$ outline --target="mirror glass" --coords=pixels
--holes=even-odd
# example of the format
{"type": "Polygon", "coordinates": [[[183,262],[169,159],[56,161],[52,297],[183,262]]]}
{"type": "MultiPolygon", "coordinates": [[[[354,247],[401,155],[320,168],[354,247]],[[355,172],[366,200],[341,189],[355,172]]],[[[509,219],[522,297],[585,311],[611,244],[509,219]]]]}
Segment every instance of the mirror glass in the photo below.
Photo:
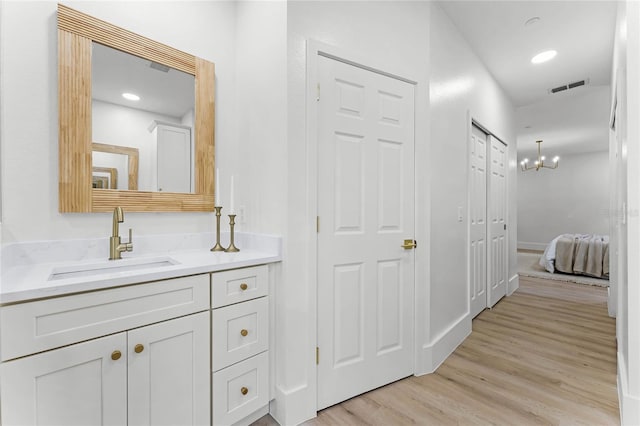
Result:
{"type": "Polygon", "coordinates": [[[194,193],[194,142],[195,80],[194,75],[93,42],[91,64],[92,141],[97,144],[121,147],[126,152],[133,150],[138,152],[138,171],[133,175],[128,169],[128,157],[120,153],[92,151],[92,164],[94,171],[93,187],[124,190],[157,191],[184,193],[194,193]],[[111,175],[105,171],[96,172],[95,168],[117,170],[117,182],[114,187],[111,175]]]}

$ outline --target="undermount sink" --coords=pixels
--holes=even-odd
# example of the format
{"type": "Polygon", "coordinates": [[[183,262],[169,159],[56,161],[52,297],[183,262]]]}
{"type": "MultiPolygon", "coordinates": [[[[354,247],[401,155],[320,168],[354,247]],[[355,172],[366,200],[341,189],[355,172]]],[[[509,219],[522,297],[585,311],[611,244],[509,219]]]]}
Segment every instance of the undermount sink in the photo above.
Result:
{"type": "Polygon", "coordinates": [[[145,258],[134,258],[117,260],[64,266],[53,268],[49,277],[48,281],[91,276],[148,269],[161,268],[172,266],[181,263],[170,257],[166,256],[161,257],[145,258]]]}

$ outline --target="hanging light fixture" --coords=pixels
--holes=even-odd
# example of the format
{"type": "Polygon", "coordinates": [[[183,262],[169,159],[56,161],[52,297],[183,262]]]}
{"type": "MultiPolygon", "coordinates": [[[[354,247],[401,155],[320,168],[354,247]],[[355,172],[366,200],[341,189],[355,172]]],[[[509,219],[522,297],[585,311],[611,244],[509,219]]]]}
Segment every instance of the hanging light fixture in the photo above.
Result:
{"type": "Polygon", "coordinates": [[[558,167],[559,161],[559,157],[555,156],[552,161],[554,165],[545,165],[545,156],[541,156],[541,146],[542,140],[535,141],[538,145],[538,155],[537,159],[533,164],[529,164],[529,159],[527,158],[523,159],[520,163],[522,171],[534,170],[538,171],[542,168],[547,168],[554,169],[558,167]]]}

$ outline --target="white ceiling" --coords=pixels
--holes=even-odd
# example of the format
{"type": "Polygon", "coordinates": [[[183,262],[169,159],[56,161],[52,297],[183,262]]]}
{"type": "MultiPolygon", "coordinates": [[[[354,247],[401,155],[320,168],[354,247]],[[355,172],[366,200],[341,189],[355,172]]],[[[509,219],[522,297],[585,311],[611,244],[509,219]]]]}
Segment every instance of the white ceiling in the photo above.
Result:
{"type": "Polygon", "coordinates": [[[107,102],[178,118],[182,118],[186,113],[195,108],[195,81],[194,76],[172,68],[165,72],[159,71],[150,67],[151,61],[93,42],[92,57],[92,98],[107,102]],[[126,92],[137,94],[141,97],[139,101],[128,101],[121,96],[126,92]]]}
{"type": "Polygon", "coordinates": [[[443,1],[439,3],[517,108],[518,153],[535,149],[535,140],[544,139],[543,148],[566,154],[608,149],[608,114],[609,106],[608,85],[610,85],[617,1],[490,1],[478,0],[474,1],[443,1]],[[533,65],[530,61],[535,54],[548,49],[558,50],[556,58],[543,64],[533,65]],[[553,94],[548,89],[583,79],[590,80],[587,86],[553,94]],[[533,16],[541,19],[532,25],[524,25],[533,16]]]}

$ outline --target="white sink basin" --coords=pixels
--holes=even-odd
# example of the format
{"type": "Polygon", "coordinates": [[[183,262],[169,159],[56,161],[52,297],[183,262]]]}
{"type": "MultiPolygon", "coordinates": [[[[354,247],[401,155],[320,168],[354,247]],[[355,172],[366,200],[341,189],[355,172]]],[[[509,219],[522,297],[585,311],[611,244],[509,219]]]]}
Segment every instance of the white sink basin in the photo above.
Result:
{"type": "Polygon", "coordinates": [[[52,268],[51,274],[49,276],[48,281],[84,277],[146,269],[163,268],[181,263],[170,257],[166,256],[161,257],[145,258],[133,258],[109,261],[108,260],[98,262],[64,266],[52,268]]]}

